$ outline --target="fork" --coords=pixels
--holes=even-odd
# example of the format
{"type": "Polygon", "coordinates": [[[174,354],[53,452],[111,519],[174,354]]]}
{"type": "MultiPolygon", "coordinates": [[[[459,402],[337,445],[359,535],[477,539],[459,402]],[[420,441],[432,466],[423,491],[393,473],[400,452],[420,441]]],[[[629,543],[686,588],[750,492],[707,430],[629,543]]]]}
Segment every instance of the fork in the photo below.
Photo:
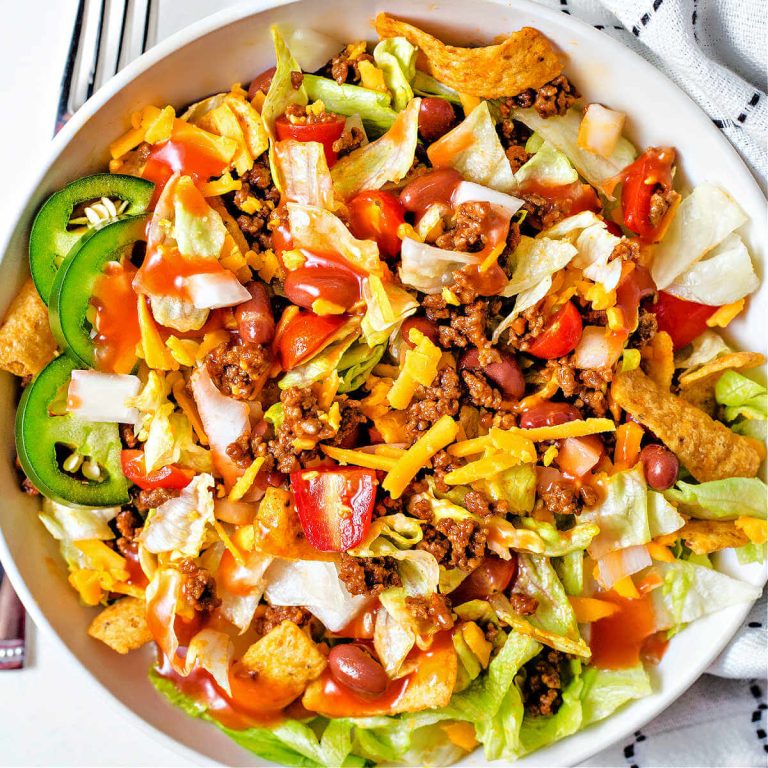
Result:
{"type": "MultiPolygon", "coordinates": [[[[54,133],[58,132],[72,115],[110,78],[152,45],[156,30],[156,0],[78,0],[76,16],[62,80],[54,133]]],[[[23,668],[26,656],[25,611],[0,563],[0,671],[23,668]]]]}
{"type": "Polygon", "coordinates": [[[55,128],[56,133],[67,121],[103,84],[134,59],[151,47],[156,31],[156,7],[158,0],[78,0],[75,22],[63,75],[55,128]]]}

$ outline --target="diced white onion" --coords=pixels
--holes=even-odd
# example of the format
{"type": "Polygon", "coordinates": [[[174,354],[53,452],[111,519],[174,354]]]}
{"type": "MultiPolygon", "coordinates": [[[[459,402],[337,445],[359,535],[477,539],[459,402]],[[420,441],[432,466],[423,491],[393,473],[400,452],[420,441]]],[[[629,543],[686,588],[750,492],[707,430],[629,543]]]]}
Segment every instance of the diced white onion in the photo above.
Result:
{"type": "Polygon", "coordinates": [[[127,423],[134,424],[139,418],[138,410],[127,405],[129,399],[137,396],[141,388],[141,380],[135,375],[106,373],[90,370],[74,370],[72,374],[68,390],[67,411],[87,421],[94,422],[127,423]]]}
{"type": "Polygon", "coordinates": [[[569,437],[562,442],[556,460],[557,464],[564,470],[577,477],[581,477],[594,467],[599,461],[602,454],[599,439],[592,439],[580,437],[569,437]]]}
{"type": "Polygon", "coordinates": [[[612,366],[619,358],[623,349],[623,341],[620,336],[614,336],[606,328],[599,326],[588,326],[583,329],[582,336],[573,353],[572,364],[575,368],[584,369],[599,369],[612,366]]]}
{"type": "Polygon", "coordinates": [[[189,644],[185,660],[185,673],[188,675],[196,665],[207,671],[221,688],[229,695],[231,695],[229,676],[229,670],[233,654],[233,644],[231,639],[226,633],[210,628],[205,628],[196,634],[189,644]]]}
{"type": "Polygon", "coordinates": [[[335,565],[328,562],[275,560],[265,574],[267,585],[265,597],[274,606],[304,606],[314,615],[331,631],[339,631],[351,621],[368,602],[368,597],[362,595],[352,596],[340,580],[335,565]]]}
{"type": "Polygon", "coordinates": [[[616,147],[622,132],[626,118],[626,113],[611,110],[599,104],[588,104],[585,110],[579,127],[577,143],[583,149],[606,158],[610,158],[616,147]]]}
{"type": "Polygon", "coordinates": [[[476,183],[462,180],[455,188],[451,199],[454,206],[467,202],[487,202],[503,210],[504,214],[510,217],[522,207],[524,201],[515,197],[476,183]]]}
{"type": "Polygon", "coordinates": [[[606,588],[610,588],[622,578],[638,572],[651,565],[651,558],[646,545],[636,545],[607,554],[598,561],[600,579],[606,588]]]}
{"type": "Polygon", "coordinates": [[[251,298],[249,291],[243,286],[232,272],[226,270],[221,272],[192,275],[184,279],[184,285],[196,309],[214,309],[235,306],[244,302],[251,298]]]}

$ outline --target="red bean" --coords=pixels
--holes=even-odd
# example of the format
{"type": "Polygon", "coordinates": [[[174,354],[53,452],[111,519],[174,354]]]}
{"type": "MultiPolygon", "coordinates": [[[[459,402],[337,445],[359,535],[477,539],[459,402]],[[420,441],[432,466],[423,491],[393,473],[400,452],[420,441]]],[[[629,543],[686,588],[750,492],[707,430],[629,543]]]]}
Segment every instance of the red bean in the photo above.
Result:
{"type": "Polygon", "coordinates": [[[264,285],[258,282],[250,282],[245,286],[251,294],[251,299],[237,306],[235,310],[235,317],[237,321],[240,335],[244,341],[256,344],[267,344],[272,341],[275,331],[275,321],[268,294],[264,285]]]}
{"type": "Polygon", "coordinates": [[[643,448],[640,454],[640,459],[643,465],[646,480],[649,486],[655,490],[662,491],[672,487],[677,480],[679,471],[679,462],[675,454],[665,447],[657,444],[652,444],[643,448]]]}
{"type": "Polygon", "coordinates": [[[436,345],[438,343],[439,335],[437,325],[425,317],[421,316],[407,318],[403,323],[401,329],[401,334],[406,343],[409,348],[413,348],[415,344],[411,342],[409,334],[411,329],[415,329],[419,331],[436,345]]]}
{"type": "Polygon", "coordinates": [[[500,351],[501,361],[482,366],[479,361],[479,351],[475,348],[469,350],[461,357],[460,368],[478,369],[482,370],[488,378],[494,382],[506,397],[513,399],[518,399],[524,394],[525,382],[523,375],[515,357],[503,351],[500,351]]]}
{"type": "Polygon", "coordinates": [[[452,106],[447,100],[437,97],[427,97],[421,99],[418,121],[419,132],[426,141],[432,142],[440,138],[452,128],[455,122],[455,114],[452,106]]]}
{"type": "Polygon", "coordinates": [[[520,418],[520,427],[527,429],[549,426],[559,425],[570,421],[582,419],[582,415],[576,407],[566,403],[545,401],[527,410],[520,418]]]}
{"type": "Polygon", "coordinates": [[[271,67],[255,77],[251,83],[248,90],[248,99],[252,100],[258,91],[262,91],[265,95],[268,91],[276,69],[275,67],[271,67]]]}
{"type": "Polygon", "coordinates": [[[430,172],[418,177],[404,187],[400,194],[400,200],[405,210],[416,214],[418,219],[432,204],[441,203],[450,208],[453,193],[457,185],[462,179],[461,175],[455,170],[451,168],[443,168],[430,172]]]}
{"type": "Polygon", "coordinates": [[[347,309],[357,302],[360,298],[360,291],[358,282],[352,275],[339,269],[317,266],[319,267],[300,267],[289,272],[284,283],[284,290],[286,295],[294,305],[311,309],[314,302],[319,298],[347,309]]]}
{"type": "Polygon", "coordinates": [[[378,696],[386,690],[389,681],[386,673],[380,663],[373,658],[367,650],[361,645],[352,643],[333,646],[328,657],[330,673],[338,683],[364,696],[378,696]]]}

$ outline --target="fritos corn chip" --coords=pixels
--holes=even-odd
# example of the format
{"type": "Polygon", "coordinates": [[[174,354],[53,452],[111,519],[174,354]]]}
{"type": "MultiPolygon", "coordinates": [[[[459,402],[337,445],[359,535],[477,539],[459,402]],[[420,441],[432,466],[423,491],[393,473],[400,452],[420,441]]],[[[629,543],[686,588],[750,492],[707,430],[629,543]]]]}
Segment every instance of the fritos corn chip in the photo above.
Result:
{"type": "Polygon", "coordinates": [[[57,345],[50,330],[48,310],[38,294],[31,278],[28,278],[11,304],[0,328],[0,368],[20,377],[35,375],[55,356],[57,345]]]}
{"type": "Polygon", "coordinates": [[[724,425],[714,420],[703,411],[679,397],[663,390],[640,370],[618,373],[613,382],[612,395],[617,404],[658,436],[663,443],[676,454],[682,463],[699,482],[703,482],[731,477],[754,477],[757,473],[761,458],[756,442],[736,434],[724,425]]]}
{"type": "Polygon", "coordinates": [[[677,533],[684,541],[687,547],[697,554],[709,554],[726,548],[743,546],[749,542],[747,535],[735,525],[734,521],[702,520],[690,520],[677,533]]]}
{"type": "Polygon", "coordinates": [[[447,45],[419,28],[381,12],[376,18],[376,30],[381,38],[404,37],[421,50],[427,60],[430,74],[442,83],[466,95],[489,99],[516,95],[530,88],[537,89],[557,76],[562,71],[562,59],[546,36],[537,30],[525,27],[511,34],[499,44],[478,48],[465,48],[447,45]]]}

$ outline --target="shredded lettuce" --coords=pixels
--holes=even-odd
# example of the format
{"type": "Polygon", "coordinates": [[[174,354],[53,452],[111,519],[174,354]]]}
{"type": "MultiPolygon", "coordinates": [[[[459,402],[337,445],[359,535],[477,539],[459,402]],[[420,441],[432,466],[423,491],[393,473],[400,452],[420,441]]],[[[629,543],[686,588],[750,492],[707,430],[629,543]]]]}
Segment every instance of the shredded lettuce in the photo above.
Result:
{"type": "Polygon", "coordinates": [[[535,503],[536,487],[536,475],[534,465],[527,463],[510,468],[480,482],[481,489],[489,496],[492,501],[506,501],[509,505],[511,514],[526,514],[532,511],[535,503]]]}
{"type": "MultiPolygon", "coordinates": [[[[747,216],[738,204],[723,190],[710,184],[701,184],[694,189],[689,196],[683,199],[663,239],[656,247],[650,273],[659,290],[665,290],[709,252],[725,240],[727,236],[747,220],[747,216]]],[[[720,285],[729,283],[730,279],[717,281],[720,285]]]]}
{"type": "Polygon", "coordinates": [[[715,398],[719,405],[725,406],[725,418],[729,421],[734,421],[741,416],[747,419],[764,420],[768,419],[768,389],[751,379],[733,370],[728,370],[720,376],[715,386],[715,398]]]}
{"type": "Polygon", "coordinates": [[[553,566],[564,588],[567,595],[571,595],[578,596],[582,594],[584,589],[584,555],[583,551],[577,550],[556,558],[552,562],[553,566]]]}
{"type": "Polygon", "coordinates": [[[706,330],[695,339],[690,346],[685,347],[683,352],[675,354],[675,369],[691,369],[705,364],[713,360],[722,354],[731,351],[720,335],[713,330],[706,330]]]}
{"type": "Polygon", "coordinates": [[[712,568],[704,567],[687,562],[677,560],[671,563],[661,562],[654,564],[653,568],[657,570],[663,579],[662,588],[651,591],[658,629],[678,628],[697,619],[736,604],[754,601],[761,595],[761,588],[730,577],[712,568]]]}
{"type": "Polygon", "coordinates": [[[467,180],[507,193],[513,191],[516,185],[512,170],[498,136],[489,110],[488,103],[484,101],[474,109],[470,113],[461,123],[429,147],[428,154],[433,165],[437,167],[449,166],[455,168],[467,180]]]}
{"type": "Polygon", "coordinates": [[[372,348],[363,343],[356,343],[347,350],[339,362],[337,368],[340,378],[339,393],[347,393],[359,389],[366,381],[374,368],[378,363],[386,350],[386,343],[372,348]]]}
{"type": "Polygon", "coordinates": [[[116,537],[108,523],[120,512],[120,507],[98,508],[72,507],[44,498],[39,518],[54,539],[66,542],[89,540],[110,540],[116,537]]]}
{"type": "Polygon", "coordinates": [[[331,170],[336,196],[345,201],[362,190],[380,189],[386,182],[397,182],[404,178],[413,165],[418,138],[418,118],[420,107],[420,99],[414,98],[396,118],[387,132],[378,139],[359,148],[339,160],[331,170]]]}
{"type": "Polygon", "coordinates": [[[277,176],[276,185],[282,191],[285,201],[332,210],[334,209],[333,185],[325,155],[323,145],[318,142],[303,142],[292,140],[284,140],[274,144],[274,166],[277,176]]]}
{"type": "Polygon", "coordinates": [[[271,138],[275,139],[274,123],[277,118],[285,113],[287,107],[292,104],[306,105],[309,100],[307,90],[303,82],[298,89],[293,87],[291,76],[293,72],[300,72],[301,68],[286,44],[276,25],[272,25],[270,30],[275,50],[276,62],[276,69],[262,107],[261,114],[265,126],[271,138]]]}
{"type": "Polygon", "coordinates": [[[278,383],[279,389],[287,389],[291,387],[305,387],[317,381],[324,379],[337,369],[346,352],[358,338],[358,330],[354,329],[339,338],[327,346],[307,361],[288,371],[278,383]]]}
{"type": "Polygon", "coordinates": [[[430,75],[420,70],[416,70],[411,84],[415,94],[419,96],[435,96],[443,98],[455,105],[461,106],[461,100],[457,91],[441,83],[430,75]]]}
{"type": "Polygon", "coordinates": [[[578,174],[564,154],[544,140],[535,151],[532,157],[523,165],[519,169],[514,176],[518,188],[525,188],[526,184],[533,184],[548,186],[562,186],[571,184],[578,181],[578,174]]]}
{"type": "Polygon", "coordinates": [[[581,121],[581,111],[574,107],[564,115],[543,118],[532,108],[514,110],[513,117],[522,122],[567,157],[579,173],[593,185],[599,187],[601,183],[615,176],[635,159],[636,151],[632,144],[624,137],[620,138],[613,153],[608,159],[581,148],[578,143],[578,134],[581,121]]]}
{"type": "Polygon", "coordinates": [[[387,94],[351,84],[339,84],[328,78],[304,74],[304,86],[310,99],[322,101],[328,111],[347,116],[358,115],[362,120],[366,130],[375,136],[379,136],[391,128],[399,114],[390,107],[391,97],[387,94]]]}
{"type": "Polygon", "coordinates": [[[373,55],[376,65],[384,72],[384,81],[393,98],[393,108],[398,112],[404,109],[414,96],[413,90],[410,84],[415,75],[416,48],[404,37],[395,37],[382,40],[374,47],[373,55]]]}
{"type": "Polygon", "coordinates": [[[364,338],[369,346],[384,344],[394,331],[401,325],[404,320],[418,310],[419,304],[410,293],[392,282],[383,283],[377,276],[366,280],[363,285],[363,299],[366,305],[366,311],[362,321],[361,327],[364,338]]]}
{"type": "Polygon", "coordinates": [[[697,484],[678,481],[675,487],[664,492],[666,498],[678,504],[685,514],[701,519],[720,520],[733,520],[739,517],[753,517],[768,520],[768,487],[760,478],[741,478],[735,477],[697,484]]]}
{"type": "Polygon", "coordinates": [[[402,283],[408,286],[429,294],[440,293],[442,289],[450,284],[456,271],[468,264],[476,264],[478,260],[475,254],[454,251],[440,248],[407,237],[402,240],[401,261],[399,271],[399,276],[402,283]]]}

